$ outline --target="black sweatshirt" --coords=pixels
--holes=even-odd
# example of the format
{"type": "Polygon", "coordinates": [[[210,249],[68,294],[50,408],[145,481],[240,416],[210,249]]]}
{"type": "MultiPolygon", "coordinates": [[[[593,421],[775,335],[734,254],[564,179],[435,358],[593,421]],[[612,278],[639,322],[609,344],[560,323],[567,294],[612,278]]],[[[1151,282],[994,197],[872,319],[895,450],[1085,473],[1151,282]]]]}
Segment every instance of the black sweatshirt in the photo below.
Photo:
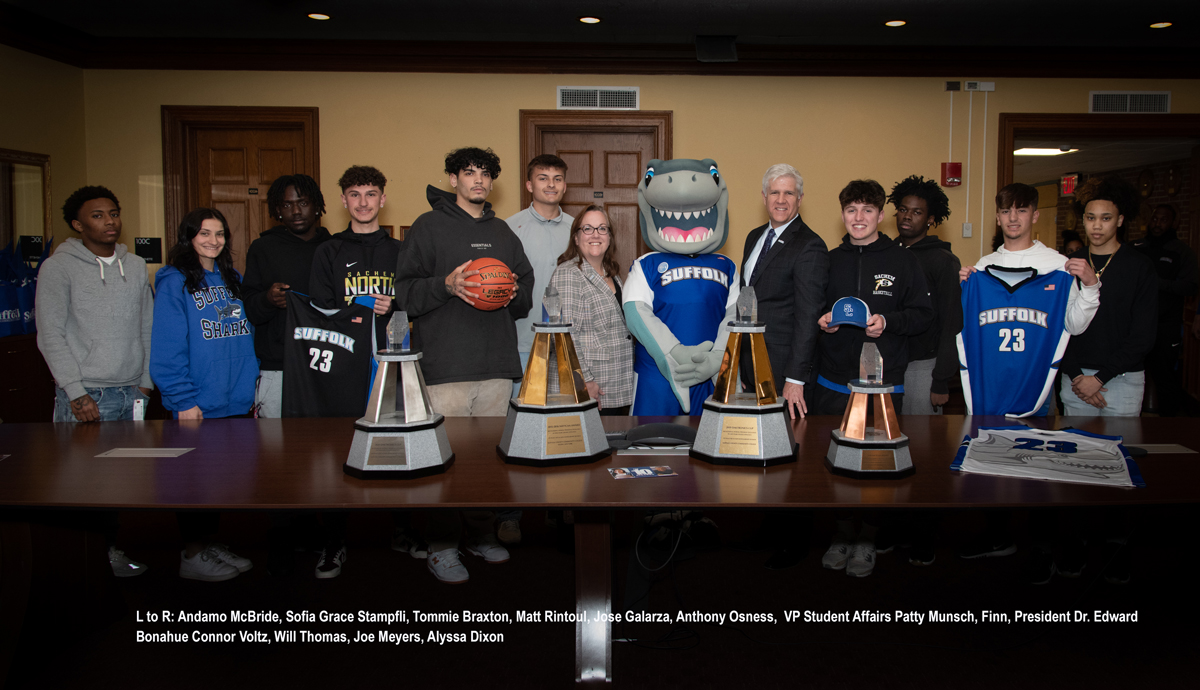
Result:
{"type": "Polygon", "coordinates": [[[397,271],[397,291],[399,307],[406,309],[414,324],[411,343],[424,354],[421,365],[426,382],[431,385],[456,382],[520,378],[523,374],[518,353],[515,320],[527,316],[533,304],[534,273],[520,241],[505,222],[496,217],[489,203],[485,203],[483,216],[476,219],[456,204],[456,195],[428,186],[427,198],[433,209],[417,218],[406,236],[406,248],[397,271]],[[518,290],[507,308],[488,311],[479,310],[446,291],[445,280],[460,264],[480,258],[491,258],[504,262],[517,276],[518,290]]]}
{"type": "Polygon", "coordinates": [[[950,381],[960,375],[957,348],[957,336],[963,325],[960,284],[958,275],[961,265],[957,257],[952,253],[950,244],[933,235],[928,235],[907,248],[917,259],[923,270],[934,311],[934,322],[925,332],[910,337],[908,342],[909,362],[937,358],[932,374],[931,393],[948,394],[950,381]]]}
{"type": "Polygon", "coordinates": [[[1158,319],[1160,326],[1169,331],[1174,330],[1172,342],[1177,342],[1180,335],[1178,332],[1182,323],[1185,300],[1196,293],[1200,280],[1200,270],[1193,250],[1177,238],[1176,230],[1172,228],[1155,237],[1149,235],[1142,239],[1132,242],[1131,246],[1149,258],[1154,264],[1158,278],[1158,319]]]}
{"type": "MultiPolygon", "coordinates": [[[[1158,279],[1152,261],[1131,247],[1123,246],[1111,255],[1091,255],[1096,267],[1101,269],[1100,306],[1086,331],[1070,339],[1061,369],[1072,380],[1082,374],[1081,368],[1098,369],[1096,376],[1104,383],[1121,373],[1143,371],[1145,358],[1154,345],[1157,328],[1158,279]]],[[[1089,259],[1087,249],[1074,253],[1071,258],[1089,259]]]]}
{"type": "Polygon", "coordinates": [[[283,367],[283,345],[286,326],[286,311],[273,305],[266,295],[273,284],[278,282],[288,284],[292,290],[300,294],[308,294],[311,269],[316,251],[320,245],[330,239],[330,234],[324,227],[318,228],[313,238],[307,241],[302,240],[285,226],[276,226],[262,234],[250,244],[246,257],[246,273],[241,287],[248,318],[255,327],[254,337],[256,354],[260,361],[260,370],[281,371],[283,367]]]}
{"type": "Polygon", "coordinates": [[[837,300],[843,297],[857,297],[866,303],[872,315],[879,314],[886,319],[886,328],[879,338],[868,338],[863,328],[843,325],[833,334],[821,332],[819,376],[842,387],[850,380],[859,378],[859,365],[863,343],[875,343],[883,360],[883,379],[887,383],[901,387],[908,362],[907,337],[925,332],[933,321],[933,312],[923,271],[915,256],[881,233],[873,244],[862,246],[852,245],[848,233],[840,245],[830,250],[829,278],[825,311],[830,311],[837,300]]]}
{"type": "MultiPolygon", "coordinates": [[[[313,263],[309,286],[313,304],[324,309],[342,309],[351,303],[355,297],[377,294],[395,297],[395,270],[404,245],[401,241],[392,238],[386,230],[380,229],[370,233],[358,234],[348,227],[318,248],[313,263]]],[[[381,349],[386,347],[386,328],[391,315],[376,315],[375,324],[377,345],[381,349]]],[[[393,309],[404,309],[394,301],[393,309]]]]}

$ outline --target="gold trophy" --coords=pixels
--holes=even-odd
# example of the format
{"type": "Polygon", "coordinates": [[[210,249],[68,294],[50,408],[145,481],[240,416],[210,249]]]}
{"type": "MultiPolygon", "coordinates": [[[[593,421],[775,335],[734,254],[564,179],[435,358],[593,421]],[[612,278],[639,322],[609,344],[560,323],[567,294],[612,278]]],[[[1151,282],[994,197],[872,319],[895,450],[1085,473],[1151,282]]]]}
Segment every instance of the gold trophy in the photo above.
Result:
{"type": "Polygon", "coordinates": [[[832,432],[832,438],[825,461],[833,473],[860,478],[898,478],[915,472],[908,446],[908,438],[899,430],[897,418],[890,395],[894,391],[894,387],[882,381],[882,360],[875,343],[865,343],[860,358],[860,378],[849,382],[850,396],[840,427],[832,432]],[[868,406],[873,402],[875,427],[867,427],[868,406]]]}
{"type": "Polygon", "coordinates": [[[714,394],[703,403],[702,419],[689,455],[714,464],[763,467],[795,461],[798,446],[783,402],[779,402],[764,340],[765,324],[757,322],[757,301],[753,287],[745,286],[740,293],[737,306],[739,320],[728,323],[730,334],[717,377],[714,394]],[[749,337],[753,370],[754,391],[740,392],[738,373],[743,336],[749,337]]]}
{"type": "Polygon", "coordinates": [[[360,479],[391,479],[420,477],[444,471],[454,460],[441,415],[433,412],[419,362],[423,355],[408,349],[408,316],[401,310],[392,316],[387,329],[388,349],[375,352],[377,367],[365,415],[355,422],[355,430],[349,457],[343,467],[345,473],[360,479]]]}
{"type": "Polygon", "coordinates": [[[570,332],[571,323],[561,323],[561,300],[555,288],[549,285],[543,298],[544,322],[531,325],[536,335],[517,398],[511,399],[503,434],[497,450],[507,463],[538,466],[550,466],[587,463],[609,456],[611,452],[599,415],[599,405],[587,392],[570,332]],[[556,378],[557,392],[550,389],[551,375],[556,378]],[[554,353],[555,366],[551,370],[551,352],[554,353]]]}

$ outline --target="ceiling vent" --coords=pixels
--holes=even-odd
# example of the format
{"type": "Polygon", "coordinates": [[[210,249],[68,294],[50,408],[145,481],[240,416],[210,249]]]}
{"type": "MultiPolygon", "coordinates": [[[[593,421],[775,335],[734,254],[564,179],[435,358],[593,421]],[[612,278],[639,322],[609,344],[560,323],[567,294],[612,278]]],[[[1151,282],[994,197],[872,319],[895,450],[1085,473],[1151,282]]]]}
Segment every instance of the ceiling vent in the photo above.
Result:
{"type": "Polygon", "coordinates": [[[639,110],[640,104],[640,87],[600,87],[558,86],[557,91],[557,108],[564,110],[639,110]]]}
{"type": "Polygon", "coordinates": [[[1094,91],[1090,93],[1089,113],[1170,114],[1170,92],[1134,92],[1094,91]]]}

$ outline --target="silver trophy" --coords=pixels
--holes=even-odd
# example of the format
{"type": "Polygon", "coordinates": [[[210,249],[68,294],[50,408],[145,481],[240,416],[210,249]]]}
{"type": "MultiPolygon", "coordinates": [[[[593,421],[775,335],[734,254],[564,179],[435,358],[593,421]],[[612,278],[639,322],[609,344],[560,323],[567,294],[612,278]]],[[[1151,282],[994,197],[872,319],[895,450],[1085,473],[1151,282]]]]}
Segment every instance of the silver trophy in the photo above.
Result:
{"type": "Polygon", "coordinates": [[[390,479],[419,477],[444,471],[453,461],[454,457],[443,425],[444,417],[433,412],[419,363],[423,353],[410,351],[408,315],[404,310],[392,315],[386,330],[387,348],[374,354],[377,365],[366,414],[355,422],[355,430],[349,457],[343,467],[347,474],[362,479],[386,478],[390,479]]]}

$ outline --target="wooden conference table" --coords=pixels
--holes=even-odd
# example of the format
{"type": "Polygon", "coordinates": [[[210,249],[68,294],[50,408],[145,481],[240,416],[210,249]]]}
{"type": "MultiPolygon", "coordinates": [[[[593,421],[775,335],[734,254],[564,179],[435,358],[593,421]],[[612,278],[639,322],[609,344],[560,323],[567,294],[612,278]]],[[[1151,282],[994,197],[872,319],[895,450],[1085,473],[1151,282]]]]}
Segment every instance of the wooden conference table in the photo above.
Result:
{"type": "MultiPolygon", "coordinates": [[[[1195,455],[1154,453],[1138,461],[1148,488],[1128,490],[952,473],[948,467],[963,437],[979,426],[1009,426],[1015,422],[995,417],[900,417],[900,428],[908,435],[916,474],[900,480],[857,480],[831,475],[822,462],[838,417],[812,417],[795,423],[799,461],[764,469],[712,465],[684,456],[615,455],[591,464],[546,468],[509,465],[500,460],[495,448],[503,429],[503,418],[448,418],[444,424],[457,459],[445,473],[411,480],[357,480],[341,471],[352,439],[353,419],[211,420],[200,422],[112,422],[100,424],[0,424],[0,475],[0,573],[6,574],[0,595],[12,615],[4,615],[0,644],[19,636],[29,589],[30,555],[29,522],[42,509],[374,510],[426,508],[566,508],[575,510],[577,611],[611,610],[611,547],[608,510],[641,508],[768,509],[789,508],[834,509],[972,508],[1153,505],[1200,502],[1200,466],[1195,455]],[[669,479],[613,480],[607,467],[669,465],[680,475],[669,479]],[[176,458],[96,457],[113,448],[195,448],[176,458]]],[[[1072,427],[1125,438],[1126,445],[1177,444],[1200,450],[1200,425],[1189,419],[1132,418],[1048,419],[1029,421],[1038,428],[1072,427]]],[[[611,623],[576,624],[576,673],[580,682],[604,682],[612,678],[611,623]]],[[[699,418],[613,418],[603,418],[607,430],[624,430],[650,421],[671,421],[698,426],[699,418]]]]}

